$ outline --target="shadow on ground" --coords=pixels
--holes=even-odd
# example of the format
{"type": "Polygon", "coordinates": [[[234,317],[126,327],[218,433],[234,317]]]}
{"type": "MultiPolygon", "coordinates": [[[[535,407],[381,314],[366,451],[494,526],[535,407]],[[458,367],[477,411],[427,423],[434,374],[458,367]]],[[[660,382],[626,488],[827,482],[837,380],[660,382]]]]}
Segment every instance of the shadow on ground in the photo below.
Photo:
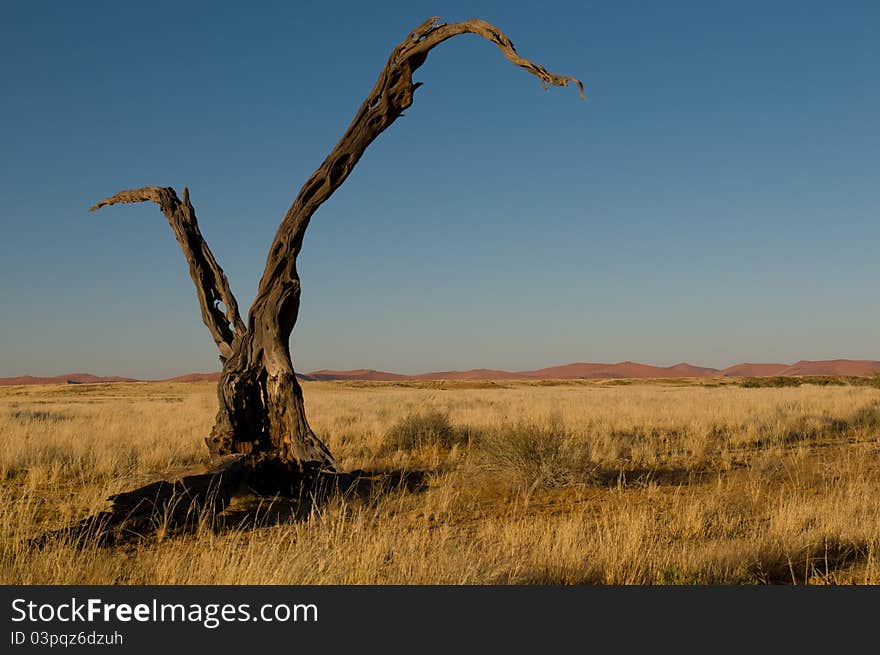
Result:
{"type": "Polygon", "coordinates": [[[404,470],[370,471],[358,470],[345,475],[344,482],[333,482],[307,491],[297,497],[265,496],[248,489],[233,498],[225,509],[214,518],[215,529],[219,532],[265,527],[285,523],[307,520],[314,511],[333,499],[357,500],[363,502],[373,502],[389,494],[400,491],[415,493],[423,491],[427,486],[427,472],[418,470],[404,470]]]}
{"type": "Polygon", "coordinates": [[[306,519],[328,502],[337,498],[370,502],[397,491],[418,492],[427,487],[427,472],[417,470],[357,471],[347,473],[319,475],[301,488],[298,493],[265,495],[242,482],[235,490],[223,486],[199,485],[200,476],[186,476],[186,484],[178,480],[159,480],[132,491],[111,495],[112,509],[94,514],[73,525],[44,533],[30,541],[31,547],[42,548],[61,541],[77,547],[92,546],[109,547],[139,542],[160,535],[164,538],[192,533],[201,529],[208,529],[217,533],[258,528],[306,519]]]}

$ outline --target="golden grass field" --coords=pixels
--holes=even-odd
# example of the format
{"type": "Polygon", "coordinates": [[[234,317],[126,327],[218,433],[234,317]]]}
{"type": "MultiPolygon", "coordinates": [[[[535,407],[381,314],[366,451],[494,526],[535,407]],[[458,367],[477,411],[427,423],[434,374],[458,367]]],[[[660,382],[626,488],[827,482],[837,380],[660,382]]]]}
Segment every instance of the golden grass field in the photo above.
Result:
{"type": "Polygon", "coordinates": [[[880,389],[870,386],[804,386],[789,388],[743,388],[726,379],[693,382],[437,383],[398,385],[375,383],[304,383],[306,405],[312,425],[346,469],[423,472],[420,486],[387,485],[369,496],[338,496],[307,511],[285,502],[239,498],[219,517],[206,516],[196,530],[183,534],[158,533],[139,542],[110,547],[56,538],[37,548],[29,540],[47,530],[59,528],[102,508],[106,497],[147,474],[207,459],[202,439],[210,429],[216,404],[214,383],[123,383],[91,385],[0,387],[0,582],[7,584],[580,584],[645,584],[880,584],[880,389]]]}

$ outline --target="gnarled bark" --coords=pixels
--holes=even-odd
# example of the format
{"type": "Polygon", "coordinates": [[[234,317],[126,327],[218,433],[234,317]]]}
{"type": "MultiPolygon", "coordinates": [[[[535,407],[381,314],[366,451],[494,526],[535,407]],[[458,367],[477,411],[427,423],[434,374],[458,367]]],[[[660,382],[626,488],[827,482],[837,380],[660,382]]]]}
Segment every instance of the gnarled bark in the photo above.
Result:
{"type": "Polygon", "coordinates": [[[408,108],[419,85],[411,76],[424,63],[430,50],[454,36],[471,32],[495,44],[506,58],[540,79],[543,87],[577,85],[583,98],[583,86],[577,79],[550,73],[541,66],[519,56],[509,38],[493,25],[477,19],[445,25],[434,18],[424,22],[393,50],[377,80],[338,143],[302,187],[284,217],[270,247],[258,291],[244,325],[224,275],[201,235],[186,189],[181,200],[171,188],[151,187],[121,192],[96,204],[92,209],[124,202],[155,201],[166,215],[187,260],[198,295],[203,319],[218,347],[224,370],[218,386],[219,409],[214,426],[206,442],[214,458],[245,454],[253,481],[260,476],[294,479],[318,472],[334,472],[337,467],[332,455],[307,424],[301,389],[296,379],[288,344],[299,311],[300,283],[296,263],[311,216],[346,179],[369,145],[408,108]]]}

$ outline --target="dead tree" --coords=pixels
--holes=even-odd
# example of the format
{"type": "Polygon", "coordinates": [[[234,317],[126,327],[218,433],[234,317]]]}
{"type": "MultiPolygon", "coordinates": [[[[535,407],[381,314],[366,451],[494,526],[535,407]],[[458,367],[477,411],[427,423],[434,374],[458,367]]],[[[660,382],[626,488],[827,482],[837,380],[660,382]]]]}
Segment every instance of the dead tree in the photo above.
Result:
{"type": "MultiPolygon", "coordinates": [[[[434,17],[421,24],[394,49],[380,75],[339,142],[302,187],[282,221],[272,242],[258,290],[245,323],[223,272],[201,234],[187,188],[179,197],[173,188],[156,186],[122,191],[97,203],[91,210],[120,203],[151,201],[158,205],[167,218],[185,256],[198,296],[202,317],[219,350],[223,370],[218,386],[219,408],[212,431],[205,440],[214,461],[223,461],[223,470],[228,472],[231,459],[246,470],[251,484],[272,493],[292,488],[326,474],[339,474],[338,467],[329,450],[309,426],[289,350],[289,339],[297,318],[300,301],[300,281],[296,263],[310,219],[316,211],[347,178],[369,145],[412,104],[414,91],[422,84],[411,79],[433,48],[455,36],[471,32],[495,44],[507,59],[539,78],[544,87],[575,84],[584,98],[580,80],[555,74],[518,55],[510,39],[494,26],[479,19],[447,24],[434,17]]],[[[126,511],[131,511],[131,494],[126,496],[126,511]]]]}

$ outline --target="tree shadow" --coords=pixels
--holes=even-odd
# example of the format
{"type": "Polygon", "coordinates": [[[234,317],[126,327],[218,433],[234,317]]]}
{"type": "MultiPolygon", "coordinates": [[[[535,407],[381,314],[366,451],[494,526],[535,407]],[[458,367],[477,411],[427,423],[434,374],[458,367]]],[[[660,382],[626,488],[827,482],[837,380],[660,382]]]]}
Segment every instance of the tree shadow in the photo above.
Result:
{"type": "Polygon", "coordinates": [[[428,471],[399,469],[378,471],[358,470],[342,474],[329,474],[319,479],[318,483],[301,487],[296,495],[280,495],[268,496],[250,487],[238,494],[222,512],[216,515],[213,527],[219,533],[240,530],[268,527],[285,523],[305,521],[315,512],[333,500],[341,500],[372,503],[394,492],[421,493],[427,486],[428,471]]]}
{"type": "Polygon", "coordinates": [[[680,467],[650,467],[620,468],[604,467],[593,471],[591,475],[592,482],[597,486],[614,487],[643,487],[653,484],[660,486],[680,486],[700,483],[713,472],[707,469],[680,467]]]}
{"type": "Polygon", "coordinates": [[[232,478],[234,486],[216,476],[190,475],[181,479],[156,481],[131,491],[113,495],[108,499],[113,505],[110,510],[96,513],[72,525],[43,533],[29,542],[30,547],[41,548],[53,543],[62,543],[79,548],[88,546],[111,547],[140,543],[158,538],[177,537],[205,530],[218,534],[259,528],[306,520],[334,498],[362,502],[373,502],[394,492],[419,493],[427,487],[427,471],[401,469],[375,471],[359,470],[343,473],[317,472],[302,478],[298,487],[288,484],[280,489],[267,477],[254,480],[232,478]]]}

